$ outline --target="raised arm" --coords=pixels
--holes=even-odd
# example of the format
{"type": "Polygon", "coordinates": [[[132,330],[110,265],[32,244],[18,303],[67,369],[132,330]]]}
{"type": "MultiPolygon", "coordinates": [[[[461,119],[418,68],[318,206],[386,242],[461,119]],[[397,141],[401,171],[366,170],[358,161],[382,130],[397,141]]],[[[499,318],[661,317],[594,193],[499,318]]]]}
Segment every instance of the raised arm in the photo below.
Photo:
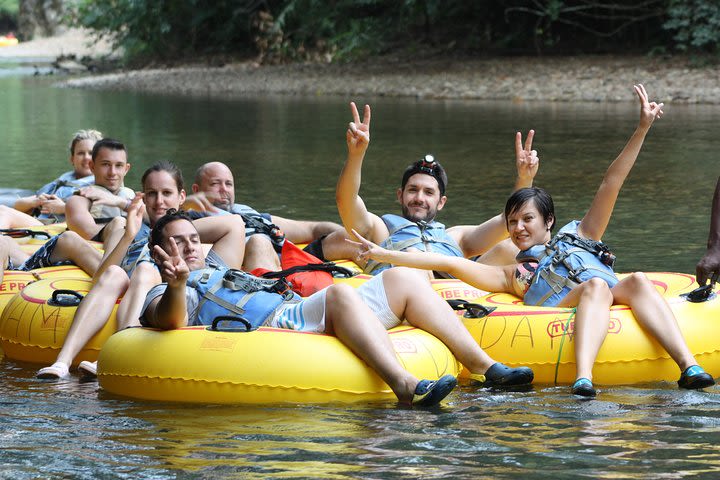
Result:
{"type": "MultiPolygon", "coordinates": [[[[484,254],[502,240],[508,237],[504,216],[502,213],[478,225],[472,225],[456,226],[448,229],[448,234],[455,239],[466,257],[471,257],[484,254]]],[[[535,131],[530,130],[523,145],[521,132],[517,132],[515,138],[515,148],[517,177],[513,190],[532,186],[539,167],[539,158],[536,150],[531,149],[535,131]]]]}
{"type": "Polygon", "coordinates": [[[164,293],[149,304],[145,311],[145,316],[153,326],[167,330],[180,328],[186,326],[188,322],[186,292],[186,284],[189,273],[189,268],[180,255],[174,239],[170,237],[170,252],[165,252],[158,244],[154,248],[154,258],[160,269],[163,281],[167,283],[167,287],[164,293]]]}
{"type": "Polygon", "coordinates": [[[514,293],[511,280],[514,273],[514,265],[503,267],[492,266],[480,264],[467,259],[429,252],[399,251],[391,251],[383,248],[364,238],[354,231],[355,236],[359,239],[359,242],[347,241],[358,247],[358,260],[366,261],[370,259],[385,263],[389,263],[396,266],[403,266],[421,269],[445,272],[477,288],[488,291],[514,293]]]}
{"type": "Polygon", "coordinates": [[[707,244],[707,251],[696,266],[696,279],[699,285],[705,285],[708,280],[713,284],[717,281],[720,274],[720,176],[717,182],[713,200],[711,214],[710,231],[707,244]]]}
{"type": "Polygon", "coordinates": [[[524,147],[522,141],[522,132],[516,132],[515,144],[517,177],[516,182],[514,187],[514,191],[523,188],[527,188],[532,186],[539,167],[539,158],[536,150],[531,149],[535,131],[531,129],[528,133],[526,139],[524,147]]]}
{"type": "Polygon", "coordinates": [[[355,103],[351,101],[350,106],[353,118],[346,133],[346,138],[348,149],[348,156],[338,181],[336,189],[336,199],[338,210],[344,226],[347,231],[354,229],[360,232],[375,241],[381,241],[385,238],[380,238],[383,234],[387,237],[387,231],[382,231],[384,225],[379,218],[369,212],[359,194],[361,178],[362,163],[370,141],[370,125],[371,111],[369,105],[365,105],[362,123],[360,120],[358,111],[355,103]]]}
{"type": "Polygon", "coordinates": [[[620,190],[626,178],[634,165],[648,131],[656,118],[661,118],[663,113],[662,109],[663,103],[649,102],[647,93],[643,85],[639,84],[633,87],[640,103],[640,117],[639,124],[622,151],[609,167],[587,213],[582,220],[578,228],[579,234],[589,239],[601,240],[608,224],[620,190]]]}

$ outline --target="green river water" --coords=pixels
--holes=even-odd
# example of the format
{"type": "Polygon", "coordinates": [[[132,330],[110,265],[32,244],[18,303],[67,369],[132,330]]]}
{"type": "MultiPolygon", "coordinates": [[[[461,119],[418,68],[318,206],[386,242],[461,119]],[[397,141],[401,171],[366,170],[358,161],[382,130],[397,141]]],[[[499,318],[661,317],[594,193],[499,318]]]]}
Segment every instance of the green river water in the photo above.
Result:
{"type": "MultiPolygon", "coordinates": [[[[670,383],[601,388],[599,399],[583,403],[569,395],[568,386],[536,385],[531,392],[494,392],[462,384],[441,408],[430,411],[410,410],[393,404],[228,406],[149,403],[111,397],[94,382],[44,382],[34,379],[35,366],[0,360],[0,478],[506,478],[510,477],[675,478],[696,476],[716,479],[720,472],[720,404],[717,387],[703,392],[680,391],[670,383]]],[[[36,188],[68,169],[66,145],[72,133],[79,128],[96,128],[127,143],[132,167],[125,184],[136,189],[143,170],[157,159],[170,159],[182,166],[189,184],[198,165],[211,159],[226,162],[235,170],[238,201],[275,214],[293,218],[338,220],[334,199],[335,183],[345,157],[345,129],[350,117],[346,98],[310,97],[243,97],[226,99],[75,90],[52,87],[53,78],[26,76],[28,68],[0,64],[0,187],[36,188]]],[[[372,212],[398,211],[394,193],[405,165],[427,153],[433,153],[449,172],[448,202],[439,219],[449,225],[478,223],[499,212],[514,182],[514,132],[534,128],[542,167],[535,184],[548,188],[555,198],[560,224],[583,215],[606,168],[620,150],[637,123],[637,107],[628,84],[626,104],[554,104],[355,98],[373,105],[372,142],[365,161],[361,194],[372,212]]],[[[693,272],[706,242],[712,193],[720,170],[715,126],[720,119],[718,107],[667,105],[665,118],[655,123],[633,172],[624,187],[605,239],[618,255],[617,270],[693,272]]]]}

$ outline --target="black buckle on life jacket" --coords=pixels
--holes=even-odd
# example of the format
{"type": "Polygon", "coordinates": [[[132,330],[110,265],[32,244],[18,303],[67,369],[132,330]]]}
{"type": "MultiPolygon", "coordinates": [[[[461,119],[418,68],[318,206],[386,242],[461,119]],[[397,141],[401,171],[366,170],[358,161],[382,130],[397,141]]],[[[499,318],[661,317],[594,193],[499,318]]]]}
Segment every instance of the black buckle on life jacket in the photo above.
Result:
{"type": "Polygon", "coordinates": [[[292,285],[289,283],[285,277],[279,277],[272,287],[272,291],[281,295],[284,300],[290,300],[294,297],[294,293],[292,289],[292,285]]]}

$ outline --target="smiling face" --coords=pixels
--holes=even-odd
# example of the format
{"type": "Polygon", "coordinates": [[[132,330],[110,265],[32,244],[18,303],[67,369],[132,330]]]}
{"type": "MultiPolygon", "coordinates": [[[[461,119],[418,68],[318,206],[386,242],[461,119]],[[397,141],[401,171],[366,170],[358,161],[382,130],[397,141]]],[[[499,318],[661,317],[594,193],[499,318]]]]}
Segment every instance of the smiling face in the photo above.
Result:
{"type": "Polygon", "coordinates": [[[185,199],[185,190],[179,190],[176,181],[170,173],[164,170],[151,171],[146,177],[143,185],[144,201],[151,226],[171,208],[178,210],[185,199]]]}
{"type": "Polygon", "coordinates": [[[191,271],[200,269],[205,267],[205,262],[201,243],[199,235],[196,229],[192,223],[184,219],[178,219],[166,224],[163,230],[163,240],[161,246],[166,252],[171,252],[171,237],[175,242],[180,256],[185,262],[191,271]]]}
{"type": "Polygon", "coordinates": [[[84,140],[80,140],[75,143],[73,151],[70,157],[70,161],[73,166],[76,178],[80,178],[92,175],[91,165],[92,155],[92,150],[96,140],[90,139],[86,139],[84,140]]]}
{"type": "Polygon", "coordinates": [[[437,180],[431,176],[423,173],[418,173],[409,178],[404,188],[398,189],[397,194],[398,200],[401,205],[403,217],[414,222],[423,221],[431,222],[436,216],[438,211],[443,208],[447,198],[441,195],[437,180]]]}
{"type": "Polygon", "coordinates": [[[219,162],[213,162],[204,166],[203,170],[197,181],[192,187],[194,193],[201,192],[205,193],[215,206],[224,210],[229,210],[235,202],[235,195],[233,174],[227,166],[219,162]]]}
{"type": "Polygon", "coordinates": [[[545,220],[536,205],[534,199],[530,199],[510,213],[507,218],[507,227],[512,242],[522,251],[527,249],[533,246],[543,244],[549,241],[551,236],[550,229],[553,222],[552,217],[545,220]]]}
{"type": "Polygon", "coordinates": [[[114,193],[118,192],[124,185],[124,179],[131,165],[127,161],[127,156],[125,151],[102,147],[98,151],[95,159],[91,161],[91,167],[95,177],[95,183],[104,187],[114,193]]]}

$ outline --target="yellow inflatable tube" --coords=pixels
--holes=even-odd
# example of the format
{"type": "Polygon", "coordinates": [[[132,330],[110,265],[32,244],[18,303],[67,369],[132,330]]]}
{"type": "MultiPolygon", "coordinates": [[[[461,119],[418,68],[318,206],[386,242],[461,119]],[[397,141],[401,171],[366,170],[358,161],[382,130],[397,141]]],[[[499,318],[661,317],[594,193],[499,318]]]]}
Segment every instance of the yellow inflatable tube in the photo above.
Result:
{"type": "MultiPolygon", "coordinates": [[[[301,403],[370,401],[396,399],[391,390],[368,366],[334,336],[262,327],[254,332],[234,332],[212,331],[204,327],[188,327],[171,332],[140,328],[127,329],[112,336],[103,347],[98,361],[98,376],[101,388],[111,393],[140,399],[208,403],[265,403],[286,402],[301,403]]],[[[445,374],[458,375],[460,366],[445,345],[428,333],[411,327],[399,327],[388,331],[402,366],[419,378],[436,379],[445,374]]]]}
{"type": "MultiPolygon", "coordinates": [[[[47,278],[29,284],[11,299],[0,316],[0,345],[6,357],[13,360],[35,363],[48,364],[54,362],[63,344],[74,317],[79,299],[90,290],[92,284],[90,278],[47,278]],[[57,291],[65,291],[69,292],[58,296],[57,291]]],[[[115,311],[102,330],[89,341],[72,363],[76,364],[83,360],[96,361],[101,347],[107,338],[116,331],[115,311]]]]}
{"type": "MultiPolygon", "coordinates": [[[[475,319],[463,318],[465,325],[482,348],[494,358],[512,366],[527,365],[535,371],[535,383],[571,383],[575,380],[574,335],[574,309],[525,306],[518,298],[505,294],[488,294],[475,303],[497,308],[486,317],[475,319]]],[[[663,381],[676,381],[680,375],[679,368],[662,347],[640,327],[628,307],[619,305],[611,308],[610,323],[607,337],[600,350],[593,371],[593,382],[600,385],[628,384],[663,381]]],[[[690,350],[700,365],[714,377],[720,374],[720,296],[701,303],[691,303],[681,296],[697,287],[692,275],[676,273],[646,273],[656,288],[668,301],[690,350]]]]}
{"type": "Polygon", "coordinates": [[[64,266],[46,267],[28,271],[17,271],[9,270],[4,272],[3,279],[0,283],[0,312],[1,314],[5,307],[12,298],[28,284],[44,278],[90,278],[87,274],[77,266],[71,265],[64,266]]]}

